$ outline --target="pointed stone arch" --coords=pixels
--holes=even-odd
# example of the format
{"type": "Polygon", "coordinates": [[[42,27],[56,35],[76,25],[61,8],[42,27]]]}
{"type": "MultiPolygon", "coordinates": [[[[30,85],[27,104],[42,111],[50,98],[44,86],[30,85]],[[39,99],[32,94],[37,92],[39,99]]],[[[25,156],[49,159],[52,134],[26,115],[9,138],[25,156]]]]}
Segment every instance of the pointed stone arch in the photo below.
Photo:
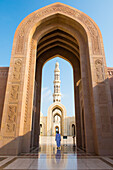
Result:
{"type": "MultiPolygon", "coordinates": [[[[112,154],[113,147],[112,143],[113,139],[113,124],[111,124],[112,112],[112,103],[111,101],[109,84],[107,78],[107,70],[104,52],[102,37],[100,31],[98,27],[92,19],[82,12],[76,9],[60,3],[56,3],[33,12],[29,15],[21,22],[16,31],[14,38],[9,72],[2,119],[1,130],[0,135],[1,139],[0,143],[1,149],[0,154],[6,154],[6,149],[8,154],[18,154],[22,152],[29,152],[30,148],[30,136],[32,120],[33,98],[37,97],[37,115],[40,110],[41,79],[41,74],[44,63],[48,61],[51,57],[57,55],[61,55],[71,63],[73,67],[74,74],[78,75],[78,69],[80,75],[76,78],[75,76],[74,87],[74,92],[77,94],[78,89],[77,84],[78,81],[81,77],[82,83],[84,108],[85,124],[86,151],[95,153],[101,155],[108,155],[112,154]],[[68,44],[61,41],[55,47],[57,47],[56,54],[52,54],[53,50],[53,46],[50,46],[50,49],[45,51],[49,54],[49,57],[46,56],[42,57],[40,56],[36,62],[37,54],[37,46],[41,39],[46,35],[54,30],[59,29],[63,31],[66,35],[68,34],[76,40],[79,47],[79,56],[74,53],[76,50],[73,52],[72,43],[68,44]],[[37,70],[37,74],[40,75],[35,83],[35,70],[37,70]],[[65,48],[70,56],[65,56],[67,55],[62,53],[65,48]],[[35,97],[34,95],[35,89],[39,89],[38,90],[35,97]],[[97,66],[101,64],[101,68],[97,66]],[[51,53],[48,52],[51,48],[51,53]]],[[[77,119],[76,123],[79,123],[79,111],[78,107],[76,107],[77,119]]],[[[75,96],[76,105],[79,106],[77,95],[75,96]]]]}

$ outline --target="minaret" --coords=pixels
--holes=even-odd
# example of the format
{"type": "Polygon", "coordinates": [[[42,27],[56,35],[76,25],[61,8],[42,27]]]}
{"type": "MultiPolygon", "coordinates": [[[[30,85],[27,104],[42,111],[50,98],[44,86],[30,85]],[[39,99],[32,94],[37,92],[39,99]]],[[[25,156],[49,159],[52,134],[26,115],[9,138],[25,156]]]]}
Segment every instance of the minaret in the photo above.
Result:
{"type": "Polygon", "coordinates": [[[60,73],[59,64],[57,61],[55,65],[54,76],[54,83],[53,81],[54,85],[54,89],[53,98],[53,102],[61,102],[61,98],[60,87],[60,82],[61,84],[60,77],[60,73]]]}

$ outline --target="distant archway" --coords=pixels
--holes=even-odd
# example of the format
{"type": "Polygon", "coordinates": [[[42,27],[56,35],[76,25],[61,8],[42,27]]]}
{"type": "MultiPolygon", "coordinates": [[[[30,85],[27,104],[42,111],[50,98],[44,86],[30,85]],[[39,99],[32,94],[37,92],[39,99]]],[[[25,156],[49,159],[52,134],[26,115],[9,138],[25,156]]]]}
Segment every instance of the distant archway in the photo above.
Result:
{"type": "Polygon", "coordinates": [[[63,106],[64,105],[58,102],[54,102],[56,103],[51,104],[49,108],[48,108],[47,123],[47,134],[48,136],[55,135],[54,127],[55,128],[57,126],[58,126],[62,136],[67,135],[66,116],[67,115],[65,107],[63,106]],[[57,114],[60,118],[60,122],[61,120],[60,125],[58,122],[57,125],[55,124],[53,119],[57,114]]]}

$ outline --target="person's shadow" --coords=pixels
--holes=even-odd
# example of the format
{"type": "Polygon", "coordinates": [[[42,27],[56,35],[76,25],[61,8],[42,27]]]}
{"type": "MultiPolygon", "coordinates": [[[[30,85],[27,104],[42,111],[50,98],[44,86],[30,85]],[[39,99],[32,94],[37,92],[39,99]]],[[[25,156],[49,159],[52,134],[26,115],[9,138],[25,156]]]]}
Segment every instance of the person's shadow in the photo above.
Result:
{"type": "Polygon", "coordinates": [[[61,155],[61,150],[58,150],[57,148],[57,152],[55,156],[56,158],[56,162],[59,163],[60,163],[61,155]]]}

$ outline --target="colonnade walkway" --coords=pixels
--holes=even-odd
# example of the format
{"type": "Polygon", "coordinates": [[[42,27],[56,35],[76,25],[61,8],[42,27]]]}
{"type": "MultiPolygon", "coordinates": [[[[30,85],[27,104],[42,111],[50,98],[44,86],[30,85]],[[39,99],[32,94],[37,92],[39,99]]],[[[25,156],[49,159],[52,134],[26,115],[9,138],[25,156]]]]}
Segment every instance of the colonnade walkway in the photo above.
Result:
{"type": "Polygon", "coordinates": [[[113,157],[109,156],[103,157],[105,156],[98,156],[87,154],[83,151],[74,147],[73,146],[73,139],[72,137],[68,137],[67,141],[62,138],[61,145],[61,149],[59,150],[58,151],[56,147],[55,138],[53,137],[41,137],[40,140],[40,149],[38,150],[37,148],[31,151],[33,152],[29,153],[23,153],[19,156],[0,156],[0,170],[6,169],[7,170],[13,169],[14,170],[29,170],[27,169],[34,170],[81,170],[112,170],[113,168],[113,157]]]}

